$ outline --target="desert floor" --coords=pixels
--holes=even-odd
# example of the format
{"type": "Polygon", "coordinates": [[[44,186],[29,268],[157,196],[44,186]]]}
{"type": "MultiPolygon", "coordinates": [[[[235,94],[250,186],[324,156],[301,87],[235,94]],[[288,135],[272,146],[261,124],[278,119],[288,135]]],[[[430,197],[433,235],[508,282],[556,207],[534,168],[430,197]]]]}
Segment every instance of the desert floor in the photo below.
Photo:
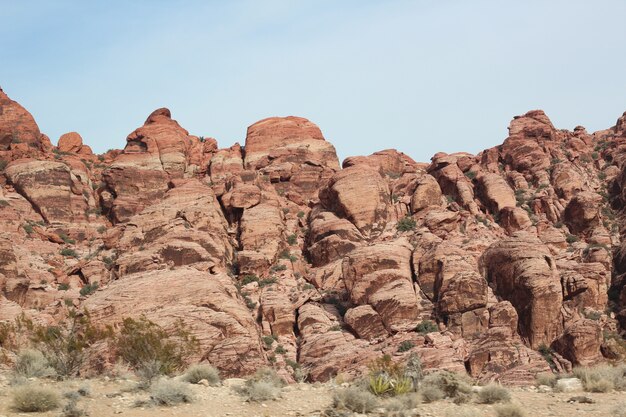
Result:
{"type": "MultiPolygon", "coordinates": [[[[191,385],[195,398],[194,403],[168,407],[155,406],[135,407],[135,401],[149,398],[145,391],[132,390],[137,382],[130,380],[89,379],[85,380],[58,381],[40,380],[30,382],[44,384],[56,390],[61,394],[84,387],[88,388],[90,392],[89,396],[81,398],[78,403],[79,408],[85,409],[90,417],[107,417],[117,415],[135,417],[182,416],[186,417],[199,416],[205,417],[232,416],[236,417],[297,416],[319,416],[332,402],[332,394],[335,387],[331,384],[296,384],[283,388],[281,399],[259,403],[247,403],[232,388],[243,383],[241,379],[231,379],[224,381],[223,386],[211,387],[200,385],[191,385]]],[[[575,416],[598,417],[612,417],[617,406],[626,406],[626,393],[615,392],[603,394],[597,393],[538,393],[529,389],[511,388],[512,402],[522,405],[527,417],[547,416],[570,417],[575,416]],[[569,399],[577,395],[583,395],[593,400],[591,404],[570,402],[569,399]]],[[[487,417],[496,416],[495,406],[472,403],[459,406],[447,400],[434,403],[418,405],[415,415],[423,417],[450,417],[461,415],[464,409],[473,408],[478,415],[487,417]]],[[[11,394],[10,375],[0,375],[0,417],[13,416],[61,416],[61,409],[42,413],[20,413],[11,409],[11,394]]]]}

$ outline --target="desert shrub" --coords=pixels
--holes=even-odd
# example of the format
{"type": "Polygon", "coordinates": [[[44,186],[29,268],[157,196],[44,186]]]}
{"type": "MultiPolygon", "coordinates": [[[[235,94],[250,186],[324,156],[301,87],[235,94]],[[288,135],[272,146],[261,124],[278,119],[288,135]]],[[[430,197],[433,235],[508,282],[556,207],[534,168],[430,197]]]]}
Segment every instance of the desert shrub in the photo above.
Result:
{"type": "Polygon", "coordinates": [[[579,238],[576,236],[571,234],[567,234],[566,238],[566,242],[570,244],[574,243],[579,241],[579,238]]]}
{"type": "Polygon", "coordinates": [[[263,336],[262,339],[264,343],[267,347],[269,347],[276,341],[276,337],[273,335],[265,335],[267,336],[263,336]]]}
{"type": "Polygon", "coordinates": [[[407,216],[399,220],[396,226],[397,230],[401,232],[407,231],[414,230],[416,226],[416,221],[411,216],[407,216]]]}
{"type": "Polygon", "coordinates": [[[558,379],[557,376],[550,372],[544,372],[536,375],[536,385],[543,385],[551,387],[555,386],[558,379]]]}
{"type": "Polygon", "coordinates": [[[30,349],[19,352],[15,366],[15,374],[28,378],[35,377],[43,377],[52,376],[54,373],[54,369],[50,367],[49,363],[43,353],[37,350],[30,349]]]}
{"type": "Polygon", "coordinates": [[[411,350],[416,345],[411,341],[404,341],[402,342],[401,342],[397,350],[397,351],[401,353],[404,352],[411,350]]]}
{"type": "Polygon", "coordinates": [[[60,233],[59,236],[63,241],[64,243],[69,244],[74,244],[76,243],[74,239],[72,239],[67,235],[64,233],[60,233]]]}
{"type": "Polygon", "coordinates": [[[248,401],[262,401],[271,400],[277,398],[280,394],[280,388],[270,382],[266,381],[246,381],[246,383],[243,387],[240,393],[245,396],[248,401]]]}
{"type": "Polygon", "coordinates": [[[437,371],[426,376],[423,380],[423,387],[433,386],[443,391],[446,396],[452,398],[455,402],[460,403],[468,401],[471,397],[471,386],[467,378],[449,371],[437,371]]]}
{"type": "Polygon", "coordinates": [[[63,248],[60,252],[60,253],[62,256],[78,258],[78,255],[76,251],[70,248],[63,248]]]}
{"type": "Polygon", "coordinates": [[[385,412],[380,416],[389,417],[405,417],[414,416],[415,414],[413,410],[417,407],[417,396],[413,394],[408,394],[395,397],[389,400],[383,405],[385,412]]]}
{"type": "Polygon", "coordinates": [[[246,275],[244,275],[240,282],[240,285],[243,286],[253,282],[257,282],[260,280],[259,279],[256,275],[250,274],[246,275]]]}
{"type": "Polygon", "coordinates": [[[0,159],[0,171],[5,169],[8,164],[8,161],[3,159],[0,159]]]}
{"type": "Polygon", "coordinates": [[[288,236],[287,239],[288,244],[293,246],[294,245],[297,243],[297,236],[294,234],[292,234],[288,236]]]}
{"type": "Polygon", "coordinates": [[[9,202],[5,200],[1,199],[0,200],[0,208],[9,206],[9,202]]]}
{"type": "Polygon", "coordinates": [[[170,406],[182,403],[189,403],[193,402],[193,397],[188,384],[176,380],[163,378],[156,381],[150,386],[150,398],[155,404],[160,405],[170,406]]]}
{"type": "Polygon", "coordinates": [[[358,386],[352,386],[337,390],[333,395],[333,407],[339,409],[344,409],[359,413],[369,413],[377,407],[378,401],[376,397],[370,392],[368,390],[358,386]]]}
{"type": "Polygon", "coordinates": [[[68,309],[66,318],[57,325],[51,326],[43,326],[30,323],[31,339],[39,348],[58,375],[63,377],[75,375],[90,354],[89,348],[95,343],[111,336],[112,331],[110,327],[98,327],[93,324],[87,311],[79,312],[73,309],[68,309]]]}
{"type": "Polygon", "coordinates": [[[159,375],[170,375],[184,368],[188,357],[198,350],[198,341],[190,332],[185,324],[180,319],[176,324],[173,331],[169,333],[164,329],[142,316],[138,319],[125,318],[116,341],[116,346],[119,356],[136,370],[140,377],[149,381],[159,375]]]}
{"type": "Polygon", "coordinates": [[[438,328],[437,324],[430,320],[424,320],[418,324],[415,329],[415,331],[421,334],[427,334],[433,332],[437,332],[438,328]]]}
{"type": "Polygon", "coordinates": [[[441,400],[441,399],[445,398],[445,393],[441,389],[436,386],[430,385],[425,385],[420,390],[420,394],[422,399],[424,403],[429,403],[441,400]]]}
{"type": "Polygon", "coordinates": [[[95,292],[98,288],[99,287],[98,282],[95,282],[91,284],[87,284],[80,289],[80,295],[82,296],[86,296],[91,294],[95,292]]]}
{"type": "Polygon", "coordinates": [[[525,417],[525,414],[520,406],[513,404],[509,403],[509,404],[500,405],[495,409],[497,417],[525,417]]]}
{"type": "Polygon", "coordinates": [[[61,417],[81,417],[89,415],[85,410],[78,407],[77,403],[78,399],[72,396],[68,401],[62,410],[61,417]]]}
{"type": "Polygon", "coordinates": [[[31,385],[23,385],[18,387],[13,391],[12,398],[12,408],[21,412],[44,412],[58,408],[60,404],[60,399],[57,393],[49,388],[31,385]]]}
{"type": "Polygon", "coordinates": [[[478,394],[478,399],[480,403],[487,404],[493,404],[501,402],[506,402],[510,401],[511,397],[509,391],[505,388],[498,384],[490,384],[483,387],[478,394]]]}
{"type": "Polygon", "coordinates": [[[241,387],[237,389],[238,393],[243,396],[249,401],[263,401],[277,398],[280,394],[282,388],[285,384],[285,382],[272,368],[261,368],[241,387]]]}
{"type": "Polygon", "coordinates": [[[585,390],[591,392],[608,392],[614,389],[620,391],[626,390],[626,365],[611,366],[607,364],[590,367],[580,367],[574,368],[573,372],[574,376],[578,377],[581,381],[585,390]]]}
{"type": "Polygon", "coordinates": [[[214,386],[219,385],[221,381],[220,377],[219,372],[216,368],[210,365],[206,364],[198,364],[192,366],[187,370],[183,376],[183,380],[192,384],[196,384],[202,380],[206,380],[210,385],[214,386]]]}
{"type": "Polygon", "coordinates": [[[283,354],[287,353],[286,349],[281,345],[279,345],[275,348],[274,352],[277,354],[283,354]]]}

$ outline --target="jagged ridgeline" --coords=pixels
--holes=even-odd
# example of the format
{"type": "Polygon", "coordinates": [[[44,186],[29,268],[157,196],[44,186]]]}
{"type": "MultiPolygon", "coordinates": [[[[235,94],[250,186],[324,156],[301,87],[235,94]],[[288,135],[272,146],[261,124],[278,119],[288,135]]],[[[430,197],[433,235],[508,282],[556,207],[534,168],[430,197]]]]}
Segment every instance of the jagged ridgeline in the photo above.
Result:
{"type": "MultiPolygon", "coordinates": [[[[401,362],[416,353],[426,370],[435,368],[468,373],[474,378],[515,384],[533,381],[537,373],[623,358],[625,345],[620,333],[626,324],[626,250],[621,247],[626,124],[626,114],[613,127],[593,134],[578,126],[573,131],[557,130],[541,110],[513,118],[503,144],[477,154],[436,154],[429,163],[419,163],[395,149],[346,159],[340,167],[335,150],[315,124],[300,117],[272,117],[249,126],[244,144],[220,149],[215,139],[191,135],[164,109],[157,110],[127,138],[126,148],[96,155],[75,131],[62,136],[55,147],[24,108],[0,91],[0,320],[4,325],[2,352],[11,352],[9,329],[17,321],[40,326],[66,322],[68,312],[88,312],[90,326],[102,326],[115,338],[125,320],[148,320],[166,332],[184,331],[194,346],[185,361],[208,361],[225,376],[247,375],[264,366],[272,366],[288,379],[305,369],[311,381],[364,374],[372,361],[387,353],[401,362]]],[[[98,338],[97,358],[82,365],[86,369],[105,368],[115,363],[115,350],[98,338]]]]}

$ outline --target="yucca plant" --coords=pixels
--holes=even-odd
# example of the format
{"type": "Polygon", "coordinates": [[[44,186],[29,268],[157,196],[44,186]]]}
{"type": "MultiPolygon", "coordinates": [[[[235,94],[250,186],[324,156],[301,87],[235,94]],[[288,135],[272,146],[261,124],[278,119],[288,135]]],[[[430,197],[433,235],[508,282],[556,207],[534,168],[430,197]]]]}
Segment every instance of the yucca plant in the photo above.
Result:
{"type": "Polygon", "coordinates": [[[387,376],[382,374],[380,375],[371,375],[369,379],[370,390],[377,396],[381,396],[389,392],[393,389],[391,382],[387,376]]]}
{"type": "Polygon", "coordinates": [[[405,394],[411,391],[413,387],[413,383],[411,379],[407,377],[402,377],[392,382],[393,390],[394,395],[400,395],[405,394]]]}

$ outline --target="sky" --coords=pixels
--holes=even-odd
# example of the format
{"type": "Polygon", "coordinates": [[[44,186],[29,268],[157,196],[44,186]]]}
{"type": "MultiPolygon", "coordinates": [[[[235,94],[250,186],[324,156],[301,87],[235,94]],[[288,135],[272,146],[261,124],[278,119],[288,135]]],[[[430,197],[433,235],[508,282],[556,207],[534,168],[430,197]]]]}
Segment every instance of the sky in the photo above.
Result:
{"type": "Polygon", "coordinates": [[[217,138],[220,148],[245,141],[246,127],[265,117],[296,115],[312,120],[335,146],[341,159],[353,155],[365,155],[393,147],[424,163],[436,152],[478,151],[502,143],[512,117],[537,108],[544,109],[556,127],[570,129],[581,124],[591,131],[609,128],[626,109],[626,1],[622,0],[394,0],[380,1],[358,0],[233,0],[229,1],[123,0],[95,1],[73,0],[0,0],[0,85],[9,96],[27,108],[54,144],[64,132],[78,131],[96,153],[124,146],[126,136],[140,125],[155,108],[168,107],[177,121],[193,135],[217,138]]]}

